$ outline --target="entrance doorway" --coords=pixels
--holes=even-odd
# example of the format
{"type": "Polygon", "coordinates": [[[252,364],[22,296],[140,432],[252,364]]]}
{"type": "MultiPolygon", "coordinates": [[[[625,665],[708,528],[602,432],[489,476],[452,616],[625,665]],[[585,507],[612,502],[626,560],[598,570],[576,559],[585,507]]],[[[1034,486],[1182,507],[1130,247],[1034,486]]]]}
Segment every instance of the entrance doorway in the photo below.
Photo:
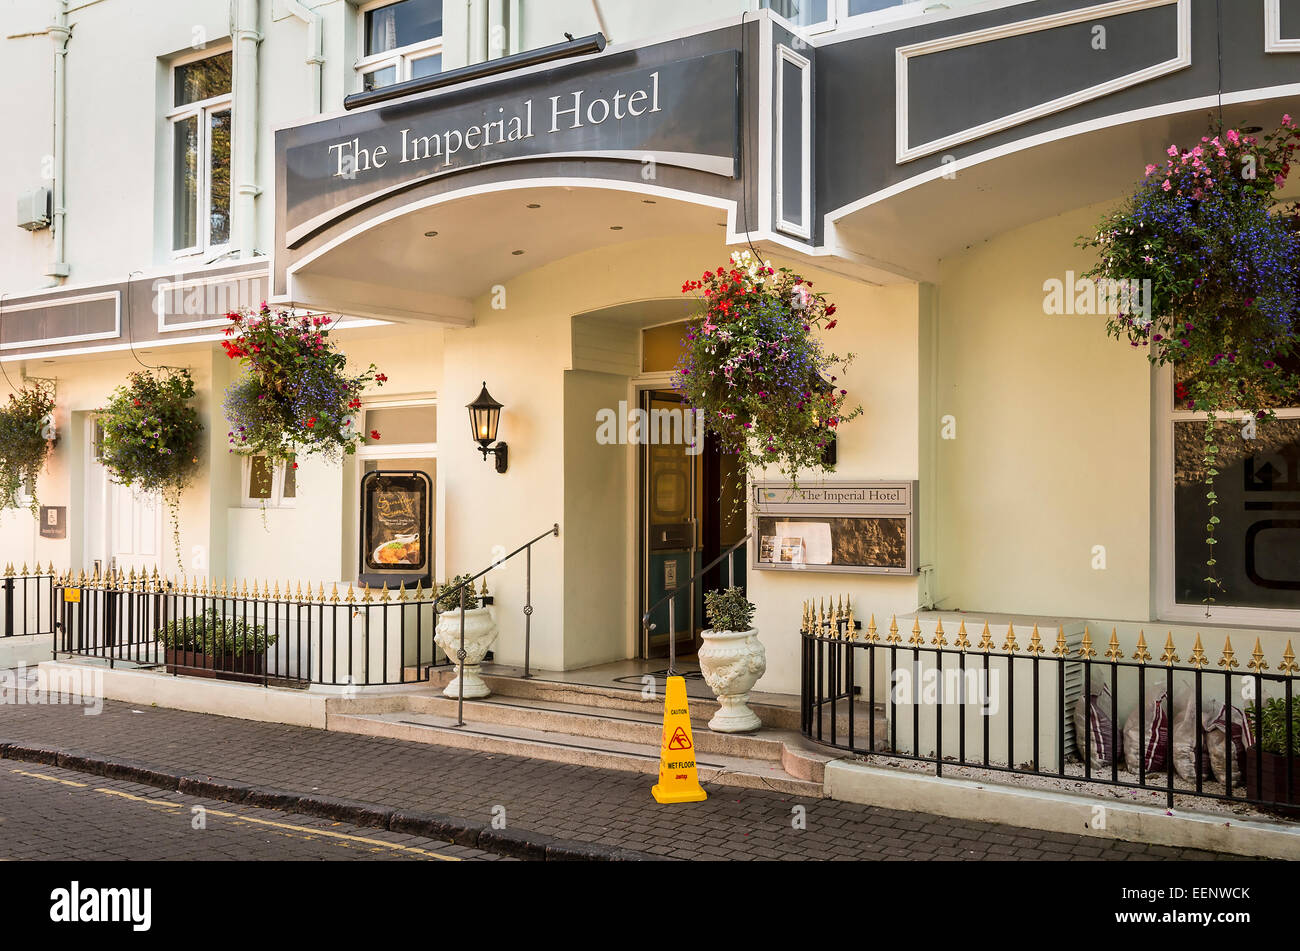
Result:
{"type": "MultiPolygon", "coordinates": [[[[641,443],[639,472],[640,554],[640,618],[652,604],[649,633],[642,626],[639,657],[648,658],[668,656],[670,635],[676,639],[675,651],[678,657],[694,654],[700,645],[700,633],[706,626],[703,592],[728,585],[726,560],[697,579],[692,593],[687,587],[661,604],[656,604],[675,588],[687,585],[691,577],[744,535],[745,514],[735,455],[720,453],[715,437],[705,436],[702,447],[688,445],[695,427],[686,425],[686,409],[680,395],[670,390],[648,389],[640,391],[639,406],[647,423],[647,438],[641,443]]],[[[746,547],[735,551],[733,585],[745,586],[746,547]]]]}
{"type": "Polygon", "coordinates": [[[84,548],[88,571],[98,570],[101,575],[114,568],[124,571],[161,569],[164,506],[159,495],[139,493],[116,483],[101,462],[100,447],[103,429],[96,417],[87,419],[87,464],[84,548]]]}

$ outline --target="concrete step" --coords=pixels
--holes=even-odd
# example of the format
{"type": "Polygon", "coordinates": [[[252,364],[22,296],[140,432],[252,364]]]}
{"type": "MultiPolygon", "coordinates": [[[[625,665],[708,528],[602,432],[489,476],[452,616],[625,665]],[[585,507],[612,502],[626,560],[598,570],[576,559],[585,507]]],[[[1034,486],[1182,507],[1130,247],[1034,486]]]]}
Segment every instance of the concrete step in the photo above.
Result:
{"type": "MultiPolygon", "coordinates": [[[[458,727],[454,715],[404,710],[375,713],[340,712],[329,715],[330,730],[518,756],[654,775],[658,774],[660,730],[656,726],[652,742],[638,742],[470,718],[488,704],[466,704],[466,726],[458,727]]],[[[697,747],[697,766],[701,783],[769,790],[795,795],[820,798],[824,795],[821,779],[802,778],[784,769],[784,761],[712,752],[697,747]]],[[[696,728],[697,744],[704,735],[696,728]]],[[[824,768],[825,757],[817,764],[824,768]]]]}

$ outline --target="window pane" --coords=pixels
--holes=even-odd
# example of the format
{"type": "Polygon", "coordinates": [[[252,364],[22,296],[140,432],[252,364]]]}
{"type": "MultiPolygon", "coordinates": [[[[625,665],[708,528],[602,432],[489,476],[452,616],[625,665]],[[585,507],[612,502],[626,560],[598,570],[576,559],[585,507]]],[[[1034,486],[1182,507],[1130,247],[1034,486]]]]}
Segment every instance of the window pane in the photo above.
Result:
{"type": "MultiPolygon", "coordinates": [[[[1191,395],[1189,385],[1194,378],[1184,368],[1175,367],[1172,375],[1173,383],[1173,409],[1186,411],[1193,408],[1187,405],[1191,395]]],[[[1259,399],[1257,394],[1258,405],[1275,409],[1300,407],[1300,387],[1279,399],[1259,399]]],[[[1300,354],[1277,355],[1277,372],[1289,377],[1300,377],[1300,354]]]]}
{"type": "Polygon", "coordinates": [[[826,21],[828,17],[828,0],[762,0],[761,7],[769,9],[796,25],[812,25],[826,21]]]}
{"type": "Polygon", "coordinates": [[[899,5],[910,0],[849,0],[848,15],[852,16],[858,14],[876,11],[899,5]]]}
{"type": "Polygon", "coordinates": [[[363,90],[368,91],[391,85],[396,81],[396,67],[391,66],[363,74],[363,90]]]}
{"type": "Polygon", "coordinates": [[[231,92],[232,55],[229,51],[212,57],[175,67],[174,74],[174,103],[177,107],[231,92]]]}
{"type": "Polygon", "coordinates": [[[282,498],[286,500],[292,499],[296,499],[296,478],[297,470],[295,457],[290,457],[285,466],[282,498]]]}
{"type": "MultiPolygon", "coordinates": [[[[1223,581],[1223,589],[1212,593],[1218,605],[1283,608],[1300,608],[1300,469],[1300,419],[1281,419],[1259,425],[1256,440],[1243,440],[1238,423],[1219,423],[1216,427],[1217,458],[1214,490],[1218,501],[1212,512],[1221,520],[1215,531],[1216,576],[1223,581]]],[[[1204,482],[1204,421],[1175,423],[1175,589],[1178,603],[1199,604],[1206,595],[1206,527],[1210,514],[1204,482]]]]}
{"type": "Polygon", "coordinates": [[[370,445],[386,446],[419,443],[435,443],[437,439],[437,420],[436,405],[401,407],[374,407],[367,409],[365,416],[365,444],[370,445]],[[370,438],[371,430],[380,432],[381,439],[377,441],[370,438]]]}
{"type": "Polygon", "coordinates": [[[198,159],[198,117],[193,116],[174,122],[173,189],[173,249],[193,248],[197,243],[198,159]]]}
{"type": "Polygon", "coordinates": [[[781,167],[781,219],[799,227],[804,227],[803,214],[803,110],[802,69],[795,63],[781,58],[781,141],[780,145],[781,167]]]}
{"type": "Polygon", "coordinates": [[[430,56],[418,58],[411,61],[411,78],[418,78],[441,73],[442,59],[442,54],[435,54],[430,56]]]}
{"type": "Polygon", "coordinates": [[[443,28],[443,0],[402,0],[397,3],[369,11],[365,15],[365,55],[383,52],[442,36],[443,28]]]}
{"type": "Polygon", "coordinates": [[[253,456],[250,461],[249,468],[249,483],[247,495],[250,499],[259,500],[270,500],[273,493],[273,467],[265,456],[253,456]]]}
{"type": "Polygon", "coordinates": [[[226,109],[209,114],[209,137],[210,158],[209,181],[209,206],[210,210],[209,245],[223,245],[230,241],[231,129],[231,111],[226,109]]]}

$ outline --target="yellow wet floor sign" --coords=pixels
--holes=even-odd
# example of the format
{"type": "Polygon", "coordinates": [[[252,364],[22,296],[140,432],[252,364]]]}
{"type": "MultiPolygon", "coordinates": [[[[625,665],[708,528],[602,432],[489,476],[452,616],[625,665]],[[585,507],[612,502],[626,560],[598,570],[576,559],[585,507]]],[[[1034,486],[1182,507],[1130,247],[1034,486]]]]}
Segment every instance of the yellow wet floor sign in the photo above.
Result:
{"type": "Polygon", "coordinates": [[[685,683],[684,678],[677,676],[667,677],[659,781],[652,789],[652,794],[658,803],[675,803],[704,801],[708,796],[698,782],[698,778],[685,683]]]}

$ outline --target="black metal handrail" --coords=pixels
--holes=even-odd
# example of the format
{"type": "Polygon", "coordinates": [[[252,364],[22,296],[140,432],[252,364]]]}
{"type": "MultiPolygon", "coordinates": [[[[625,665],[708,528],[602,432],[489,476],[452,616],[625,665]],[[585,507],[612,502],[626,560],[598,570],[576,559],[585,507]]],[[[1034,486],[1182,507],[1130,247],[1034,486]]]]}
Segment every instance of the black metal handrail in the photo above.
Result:
{"type": "Polygon", "coordinates": [[[524,679],[530,678],[531,617],[533,612],[531,601],[531,551],[534,544],[549,536],[559,536],[559,523],[554,523],[551,529],[538,535],[482,570],[444,591],[437,591],[434,603],[434,619],[436,628],[442,600],[459,594],[460,624],[460,644],[457,653],[458,683],[458,726],[464,726],[463,712],[465,637],[466,588],[472,588],[474,582],[522,552],[526,552],[525,602],[523,609],[525,617],[525,662],[524,679]]]}
{"type": "Polygon", "coordinates": [[[669,606],[669,659],[668,676],[676,674],[675,667],[675,598],[685,588],[690,588],[692,599],[695,581],[716,566],[725,558],[728,562],[728,588],[734,584],[734,552],[751,539],[751,533],[746,533],[743,537],[716,557],[713,561],[691,574],[687,581],[666,592],[661,598],[649,607],[642,617],[642,625],[648,639],[649,632],[656,628],[649,620],[652,613],[667,601],[669,606]]]}

